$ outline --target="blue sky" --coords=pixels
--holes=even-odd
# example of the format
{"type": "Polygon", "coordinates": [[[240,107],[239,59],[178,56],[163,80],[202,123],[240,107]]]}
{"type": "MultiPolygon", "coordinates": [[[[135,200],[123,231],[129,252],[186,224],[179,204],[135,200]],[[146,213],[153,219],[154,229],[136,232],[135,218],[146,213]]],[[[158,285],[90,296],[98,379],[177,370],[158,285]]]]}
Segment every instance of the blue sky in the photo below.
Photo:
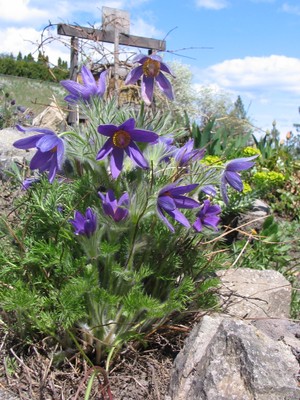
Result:
{"type": "MultiPolygon", "coordinates": [[[[251,120],[256,127],[263,130],[270,129],[275,119],[283,138],[287,131],[294,130],[293,123],[300,123],[300,115],[298,109],[300,102],[300,48],[299,44],[300,20],[300,0],[294,0],[135,0],[98,1],[82,0],[53,0],[48,2],[43,0],[0,0],[0,53],[11,53],[17,55],[19,50],[24,54],[36,51],[36,43],[40,41],[42,29],[50,22],[54,24],[62,22],[86,26],[93,25],[101,27],[102,5],[130,12],[131,34],[159,39],[166,39],[168,52],[164,55],[166,61],[176,60],[188,65],[192,72],[195,89],[204,85],[228,93],[234,101],[240,94],[251,120]]],[[[69,49],[57,41],[51,41],[45,48],[46,52],[55,63],[59,56],[69,61],[69,49]]]]}

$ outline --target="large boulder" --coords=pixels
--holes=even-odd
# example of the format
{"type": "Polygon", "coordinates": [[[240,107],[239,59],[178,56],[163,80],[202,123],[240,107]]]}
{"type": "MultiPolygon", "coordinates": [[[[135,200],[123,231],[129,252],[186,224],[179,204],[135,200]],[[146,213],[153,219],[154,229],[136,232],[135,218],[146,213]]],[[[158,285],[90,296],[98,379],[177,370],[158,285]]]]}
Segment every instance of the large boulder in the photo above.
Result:
{"type": "Polygon", "coordinates": [[[183,348],[175,359],[173,372],[171,376],[169,395],[165,400],[272,400],[295,400],[300,398],[300,390],[297,385],[296,376],[299,370],[299,366],[289,347],[281,341],[273,339],[249,323],[239,320],[220,315],[203,317],[200,323],[194,327],[183,348]]]}
{"type": "Polygon", "coordinates": [[[246,268],[238,268],[218,271],[217,274],[220,279],[219,297],[222,311],[234,317],[257,319],[256,318],[290,318],[290,308],[292,292],[291,284],[287,280],[281,273],[273,270],[258,270],[246,268]]]}
{"type": "Polygon", "coordinates": [[[48,128],[57,133],[66,129],[67,119],[67,112],[61,109],[55,102],[51,102],[49,106],[36,117],[34,119],[32,124],[33,126],[44,127],[48,128]]]}
{"type": "Polygon", "coordinates": [[[24,138],[29,135],[21,132],[14,128],[7,128],[0,131],[0,178],[4,174],[6,170],[10,169],[11,162],[15,162],[19,164],[22,164],[25,158],[28,162],[32,157],[36,150],[34,149],[26,150],[18,149],[13,146],[13,143],[18,140],[24,138]]]}

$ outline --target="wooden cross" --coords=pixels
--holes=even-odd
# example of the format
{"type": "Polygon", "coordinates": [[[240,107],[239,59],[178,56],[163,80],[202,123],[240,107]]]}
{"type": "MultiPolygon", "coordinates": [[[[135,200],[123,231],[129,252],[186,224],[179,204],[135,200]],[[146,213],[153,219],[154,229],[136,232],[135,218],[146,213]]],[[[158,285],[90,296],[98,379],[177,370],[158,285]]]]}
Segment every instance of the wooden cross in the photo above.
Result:
{"type": "MultiPolygon", "coordinates": [[[[117,85],[119,59],[118,58],[118,46],[123,45],[133,47],[148,49],[148,53],[152,52],[153,50],[164,51],[166,50],[166,44],[165,40],[159,40],[132,35],[124,31],[118,29],[116,24],[114,30],[108,29],[97,29],[66,24],[58,24],[57,30],[57,34],[71,37],[71,49],[70,72],[70,79],[76,81],[78,73],[78,39],[84,39],[99,42],[114,43],[115,48],[114,55],[114,60],[115,84],[117,85]]],[[[71,124],[75,124],[77,117],[75,110],[69,114],[68,121],[71,124]]],[[[119,10],[115,10],[116,14],[119,10]]]]}

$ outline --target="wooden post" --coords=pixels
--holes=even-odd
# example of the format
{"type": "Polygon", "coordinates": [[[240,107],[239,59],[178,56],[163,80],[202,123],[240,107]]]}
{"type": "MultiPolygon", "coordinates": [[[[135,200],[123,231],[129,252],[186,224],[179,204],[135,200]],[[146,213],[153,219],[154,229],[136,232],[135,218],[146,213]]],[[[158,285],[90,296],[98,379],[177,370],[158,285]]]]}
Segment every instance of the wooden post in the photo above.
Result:
{"type": "MultiPolygon", "coordinates": [[[[71,50],[70,71],[70,79],[76,82],[78,77],[78,60],[79,46],[79,42],[78,38],[73,36],[72,38],[71,36],[71,50]]],[[[68,118],[68,123],[69,125],[73,125],[77,123],[79,118],[78,113],[77,107],[74,105],[69,105],[70,113],[69,111],[68,118]]]]}

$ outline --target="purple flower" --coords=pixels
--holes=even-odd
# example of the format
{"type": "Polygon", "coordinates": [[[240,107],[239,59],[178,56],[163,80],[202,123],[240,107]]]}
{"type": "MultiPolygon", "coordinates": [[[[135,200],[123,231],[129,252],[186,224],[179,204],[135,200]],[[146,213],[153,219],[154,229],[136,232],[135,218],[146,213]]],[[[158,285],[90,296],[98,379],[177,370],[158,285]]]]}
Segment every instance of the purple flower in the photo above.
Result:
{"type": "Polygon", "coordinates": [[[118,177],[121,171],[123,166],[124,152],[130,157],[134,164],[144,169],[149,168],[148,163],[138,147],[133,141],[142,142],[154,142],[159,137],[156,133],[149,131],[139,129],[135,129],[135,120],[131,118],[119,126],[111,125],[102,125],[98,126],[98,132],[103,135],[109,137],[109,138],[97,154],[96,160],[102,160],[110,154],[110,167],[112,176],[114,179],[118,177]]]}
{"type": "Polygon", "coordinates": [[[74,215],[74,219],[70,219],[69,222],[73,225],[74,229],[74,233],[77,235],[81,235],[85,236],[89,238],[93,235],[97,228],[97,217],[96,215],[90,207],[88,207],[84,215],[79,212],[80,211],[75,211],[74,215]]]}
{"type": "Polygon", "coordinates": [[[136,83],[138,79],[142,76],[141,89],[142,97],[147,104],[151,103],[153,99],[154,82],[155,80],[159,87],[170,100],[173,100],[174,98],[172,87],[169,81],[162,72],[166,72],[172,75],[172,73],[168,66],[163,62],[161,57],[157,55],[148,56],[141,54],[134,57],[133,62],[137,62],[141,64],[130,71],[125,81],[125,84],[132,84],[136,83]]]}
{"type": "Polygon", "coordinates": [[[216,190],[213,185],[206,185],[202,187],[201,186],[200,190],[209,196],[214,197],[216,194],[216,190]]]}
{"type": "Polygon", "coordinates": [[[49,171],[48,178],[49,182],[52,183],[57,173],[62,167],[64,155],[64,144],[62,139],[57,136],[54,132],[46,128],[40,128],[32,127],[26,128],[16,125],[17,129],[22,132],[41,132],[41,134],[18,140],[12,144],[13,146],[20,149],[28,149],[36,147],[37,151],[31,160],[30,167],[32,170],[37,169],[41,172],[49,171]]]}
{"type": "Polygon", "coordinates": [[[34,184],[40,181],[40,179],[36,178],[26,178],[22,183],[22,185],[21,189],[24,190],[28,190],[30,186],[31,187],[34,184]]]}
{"type": "Polygon", "coordinates": [[[106,77],[107,71],[102,72],[97,83],[93,75],[89,69],[84,65],[81,70],[81,74],[83,82],[83,84],[81,84],[72,80],[63,80],[59,82],[70,94],[65,97],[65,101],[71,103],[75,103],[81,100],[89,102],[91,97],[94,96],[102,97],[106,89],[106,77]]]}
{"type": "Polygon", "coordinates": [[[112,190],[110,188],[107,193],[105,195],[100,192],[98,192],[99,197],[102,199],[103,205],[103,209],[106,215],[110,216],[115,222],[119,222],[127,218],[129,212],[127,208],[129,204],[129,197],[128,193],[124,193],[120,198],[119,201],[117,201],[112,190]]]}
{"type": "Polygon", "coordinates": [[[202,207],[198,213],[196,214],[197,218],[194,224],[193,225],[194,229],[199,232],[203,229],[203,225],[204,226],[210,227],[217,231],[217,226],[220,221],[218,214],[220,214],[221,210],[220,206],[216,205],[211,205],[210,200],[204,200],[203,206],[202,207]]]}
{"type": "Polygon", "coordinates": [[[182,167],[187,165],[198,160],[202,159],[205,153],[205,149],[194,149],[194,141],[195,140],[191,139],[185,143],[181,148],[177,150],[176,154],[174,156],[176,162],[182,167]]]}
{"type": "Polygon", "coordinates": [[[174,233],[174,227],[170,223],[164,214],[166,213],[180,223],[189,229],[190,224],[186,217],[178,210],[178,208],[189,209],[199,207],[199,203],[191,198],[182,195],[188,193],[195,189],[199,184],[192,184],[184,186],[180,186],[176,187],[176,183],[168,185],[161,189],[158,195],[157,203],[157,207],[158,215],[168,228],[174,233]]]}
{"type": "Polygon", "coordinates": [[[240,192],[243,191],[243,183],[240,176],[239,171],[247,170],[256,164],[252,161],[259,156],[257,155],[245,158],[240,158],[231,160],[225,164],[225,169],[222,176],[221,181],[221,193],[225,204],[229,203],[227,192],[227,183],[236,190],[240,192]]]}

